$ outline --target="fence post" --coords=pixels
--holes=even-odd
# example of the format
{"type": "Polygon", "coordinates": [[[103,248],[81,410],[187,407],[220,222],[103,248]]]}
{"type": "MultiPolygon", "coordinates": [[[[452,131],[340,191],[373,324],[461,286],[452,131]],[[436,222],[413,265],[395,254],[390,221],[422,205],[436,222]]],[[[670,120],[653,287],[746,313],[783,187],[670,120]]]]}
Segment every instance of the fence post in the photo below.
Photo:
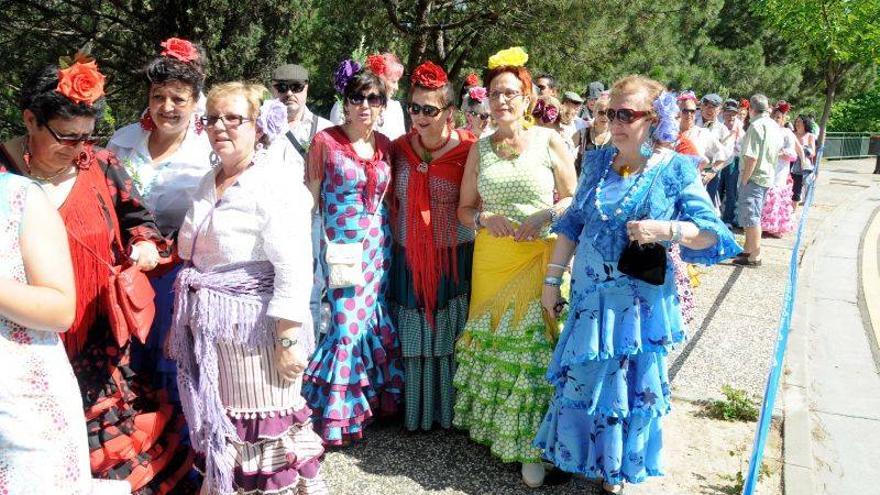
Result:
{"type": "Polygon", "coordinates": [[[869,143],[869,154],[873,154],[876,155],[876,159],[875,168],[873,172],[875,174],[880,174],[880,135],[871,135],[869,143]]]}

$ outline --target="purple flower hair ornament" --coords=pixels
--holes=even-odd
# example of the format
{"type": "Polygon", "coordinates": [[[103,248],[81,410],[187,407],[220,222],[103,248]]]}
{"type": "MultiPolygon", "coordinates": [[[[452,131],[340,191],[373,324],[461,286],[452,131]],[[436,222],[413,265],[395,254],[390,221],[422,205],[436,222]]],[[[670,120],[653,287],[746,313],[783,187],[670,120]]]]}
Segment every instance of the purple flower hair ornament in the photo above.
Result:
{"type": "Polygon", "coordinates": [[[679,113],[678,100],[675,93],[666,91],[662,93],[653,103],[653,109],[659,120],[654,127],[652,137],[655,141],[664,142],[675,142],[678,138],[680,129],[678,117],[679,113]]]}
{"type": "Polygon", "coordinates": [[[284,132],[287,121],[287,107],[282,103],[276,99],[266,99],[261,106],[259,114],[256,120],[256,126],[267,138],[270,143],[278,136],[284,132]]]}
{"type": "Polygon", "coordinates": [[[361,69],[363,65],[352,59],[344,59],[339,65],[334,73],[334,87],[339,94],[343,94],[350,79],[356,75],[361,69]]]}

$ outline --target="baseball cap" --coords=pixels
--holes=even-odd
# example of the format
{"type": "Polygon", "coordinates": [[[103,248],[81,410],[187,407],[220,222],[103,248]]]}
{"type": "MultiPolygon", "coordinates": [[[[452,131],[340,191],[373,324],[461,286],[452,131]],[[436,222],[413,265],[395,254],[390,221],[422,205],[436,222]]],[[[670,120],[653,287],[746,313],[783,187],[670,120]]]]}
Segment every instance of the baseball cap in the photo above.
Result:
{"type": "Polygon", "coordinates": [[[278,67],[273,71],[272,78],[273,81],[308,81],[309,77],[309,73],[308,70],[301,66],[296,64],[286,64],[278,67]]]}
{"type": "Polygon", "coordinates": [[[726,111],[738,111],[739,109],[739,102],[735,99],[728,99],[724,101],[723,110],[726,111]]]}
{"type": "Polygon", "coordinates": [[[700,103],[707,103],[713,106],[719,106],[722,104],[722,100],[719,95],[714,93],[710,93],[703,96],[700,103]]]}

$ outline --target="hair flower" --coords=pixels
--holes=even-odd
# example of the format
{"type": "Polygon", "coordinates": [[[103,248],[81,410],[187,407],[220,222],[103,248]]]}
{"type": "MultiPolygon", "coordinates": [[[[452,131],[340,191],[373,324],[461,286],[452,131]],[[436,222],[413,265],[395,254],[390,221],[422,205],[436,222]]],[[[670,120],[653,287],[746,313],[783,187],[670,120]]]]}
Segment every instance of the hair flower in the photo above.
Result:
{"type": "Polygon", "coordinates": [[[547,105],[544,110],[543,114],[541,117],[542,122],[549,124],[556,121],[559,115],[559,111],[557,107],[553,105],[547,105]]]}
{"type": "Polygon", "coordinates": [[[690,101],[698,102],[698,100],[694,92],[692,91],[684,91],[677,97],[677,101],[680,102],[691,100],[690,101]]]}
{"type": "Polygon", "coordinates": [[[350,59],[345,59],[338,66],[334,73],[334,87],[339,94],[343,94],[350,79],[360,71],[362,67],[357,61],[350,59]]]}
{"type": "Polygon", "coordinates": [[[173,58],[183,62],[192,62],[198,60],[200,57],[198,49],[189,41],[184,39],[171,37],[159,44],[164,48],[160,54],[161,56],[173,58]]]}
{"type": "Polygon", "coordinates": [[[476,74],[472,72],[467,75],[464,81],[465,86],[472,87],[479,86],[480,82],[479,78],[476,74]]]}
{"type": "Polygon", "coordinates": [[[366,59],[365,66],[374,74],[381,77],[385,77],[388,67],[385,59],[382,55],[377,53],[369,55],[366,59]]]}
{"type": "Polygon", "coordinates": [[[270,143],[278,136],[284,133],[285,125],[287,122],[287,106],[276,99],[267,99],[262,104],[256,122],[257,127],[267,138],[270,143]]]}
{"type": "Polygon", "coordinates": [[[468,91],[468,95],[469,99],[477,102],[482,103],[487,100],[488,95],[486,87],[477,86],[473,86],[468,91]]]}
{"type": "Polygon", "coordinates": [[[445,71],[439,66],[430,61],[426,61],[417,67],[413,72],[410,80],[413,85],[428,89],[438,89],[445,86],[448,82],[448,77],[445,71]]]}
{"type": "Polygon", "coordinates": [[[386,67],[384,76],[390,81],[395,82],[399,80],[403,75],[404,69],[397,56],[390,52],[382,53],[382,57],[384,58],[386,67]]]}
{"type": "Polygon", "coordinates": [[[104,96],[104,88],[105,76],[99,72],[95,61],[91,61],[86,63],[81,62],[77,62],[65,69],[59,69],[58,78],[58,84],[56,91],[61,94],[74,103],[81,103],[91,107],[98,99],[104,96]]]}
{"type": "Polygon", "coordinates": [[[488,67],[490,70],[499,67],[508,66],[517,67],[524,66],[528,60],[528,54],[524,51],[522,47],[512,47],[500,51],[490,57],[488,63],[488,67]]]}
{"type": "Polygon", "coordinates": [[[677,99],[675,93],[664,91],[653,103],[653,109],[658,118],[658,121],[654,128],[652,135],[655,141],[671,143],[678,139],[680,128],[678,117],[680,111],[677,103],[683,99],[680,95],[677,99]]]}
{"type": "Polygon", "coordinates": [[[775,104],[775,109],[781,113],[786,114],[790,111],[791,107],[789,103],[784,100],[780,100],[775,104]]]}

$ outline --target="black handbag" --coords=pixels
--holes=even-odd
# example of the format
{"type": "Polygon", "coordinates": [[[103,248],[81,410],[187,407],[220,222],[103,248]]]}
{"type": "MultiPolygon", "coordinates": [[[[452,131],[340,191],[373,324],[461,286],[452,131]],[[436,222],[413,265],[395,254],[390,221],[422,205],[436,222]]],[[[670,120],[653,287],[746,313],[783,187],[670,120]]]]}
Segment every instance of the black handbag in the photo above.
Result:
{"type": "MultiPolygon", "coordinates": [[[[668,259],[665,246],[659,243],[652,243],[641,245],[636,241],[631,241],[623,251],[619,259],[617,269],[622,273],[653,285],[664,285],[668,259]]],[[[661,171],[657,170],[645,196],[641,209],[646,210],[646,205],[650,197],[650,191],[661,171]]],[[[658,168],[664,164],[657,164],[658,168]]]]}

